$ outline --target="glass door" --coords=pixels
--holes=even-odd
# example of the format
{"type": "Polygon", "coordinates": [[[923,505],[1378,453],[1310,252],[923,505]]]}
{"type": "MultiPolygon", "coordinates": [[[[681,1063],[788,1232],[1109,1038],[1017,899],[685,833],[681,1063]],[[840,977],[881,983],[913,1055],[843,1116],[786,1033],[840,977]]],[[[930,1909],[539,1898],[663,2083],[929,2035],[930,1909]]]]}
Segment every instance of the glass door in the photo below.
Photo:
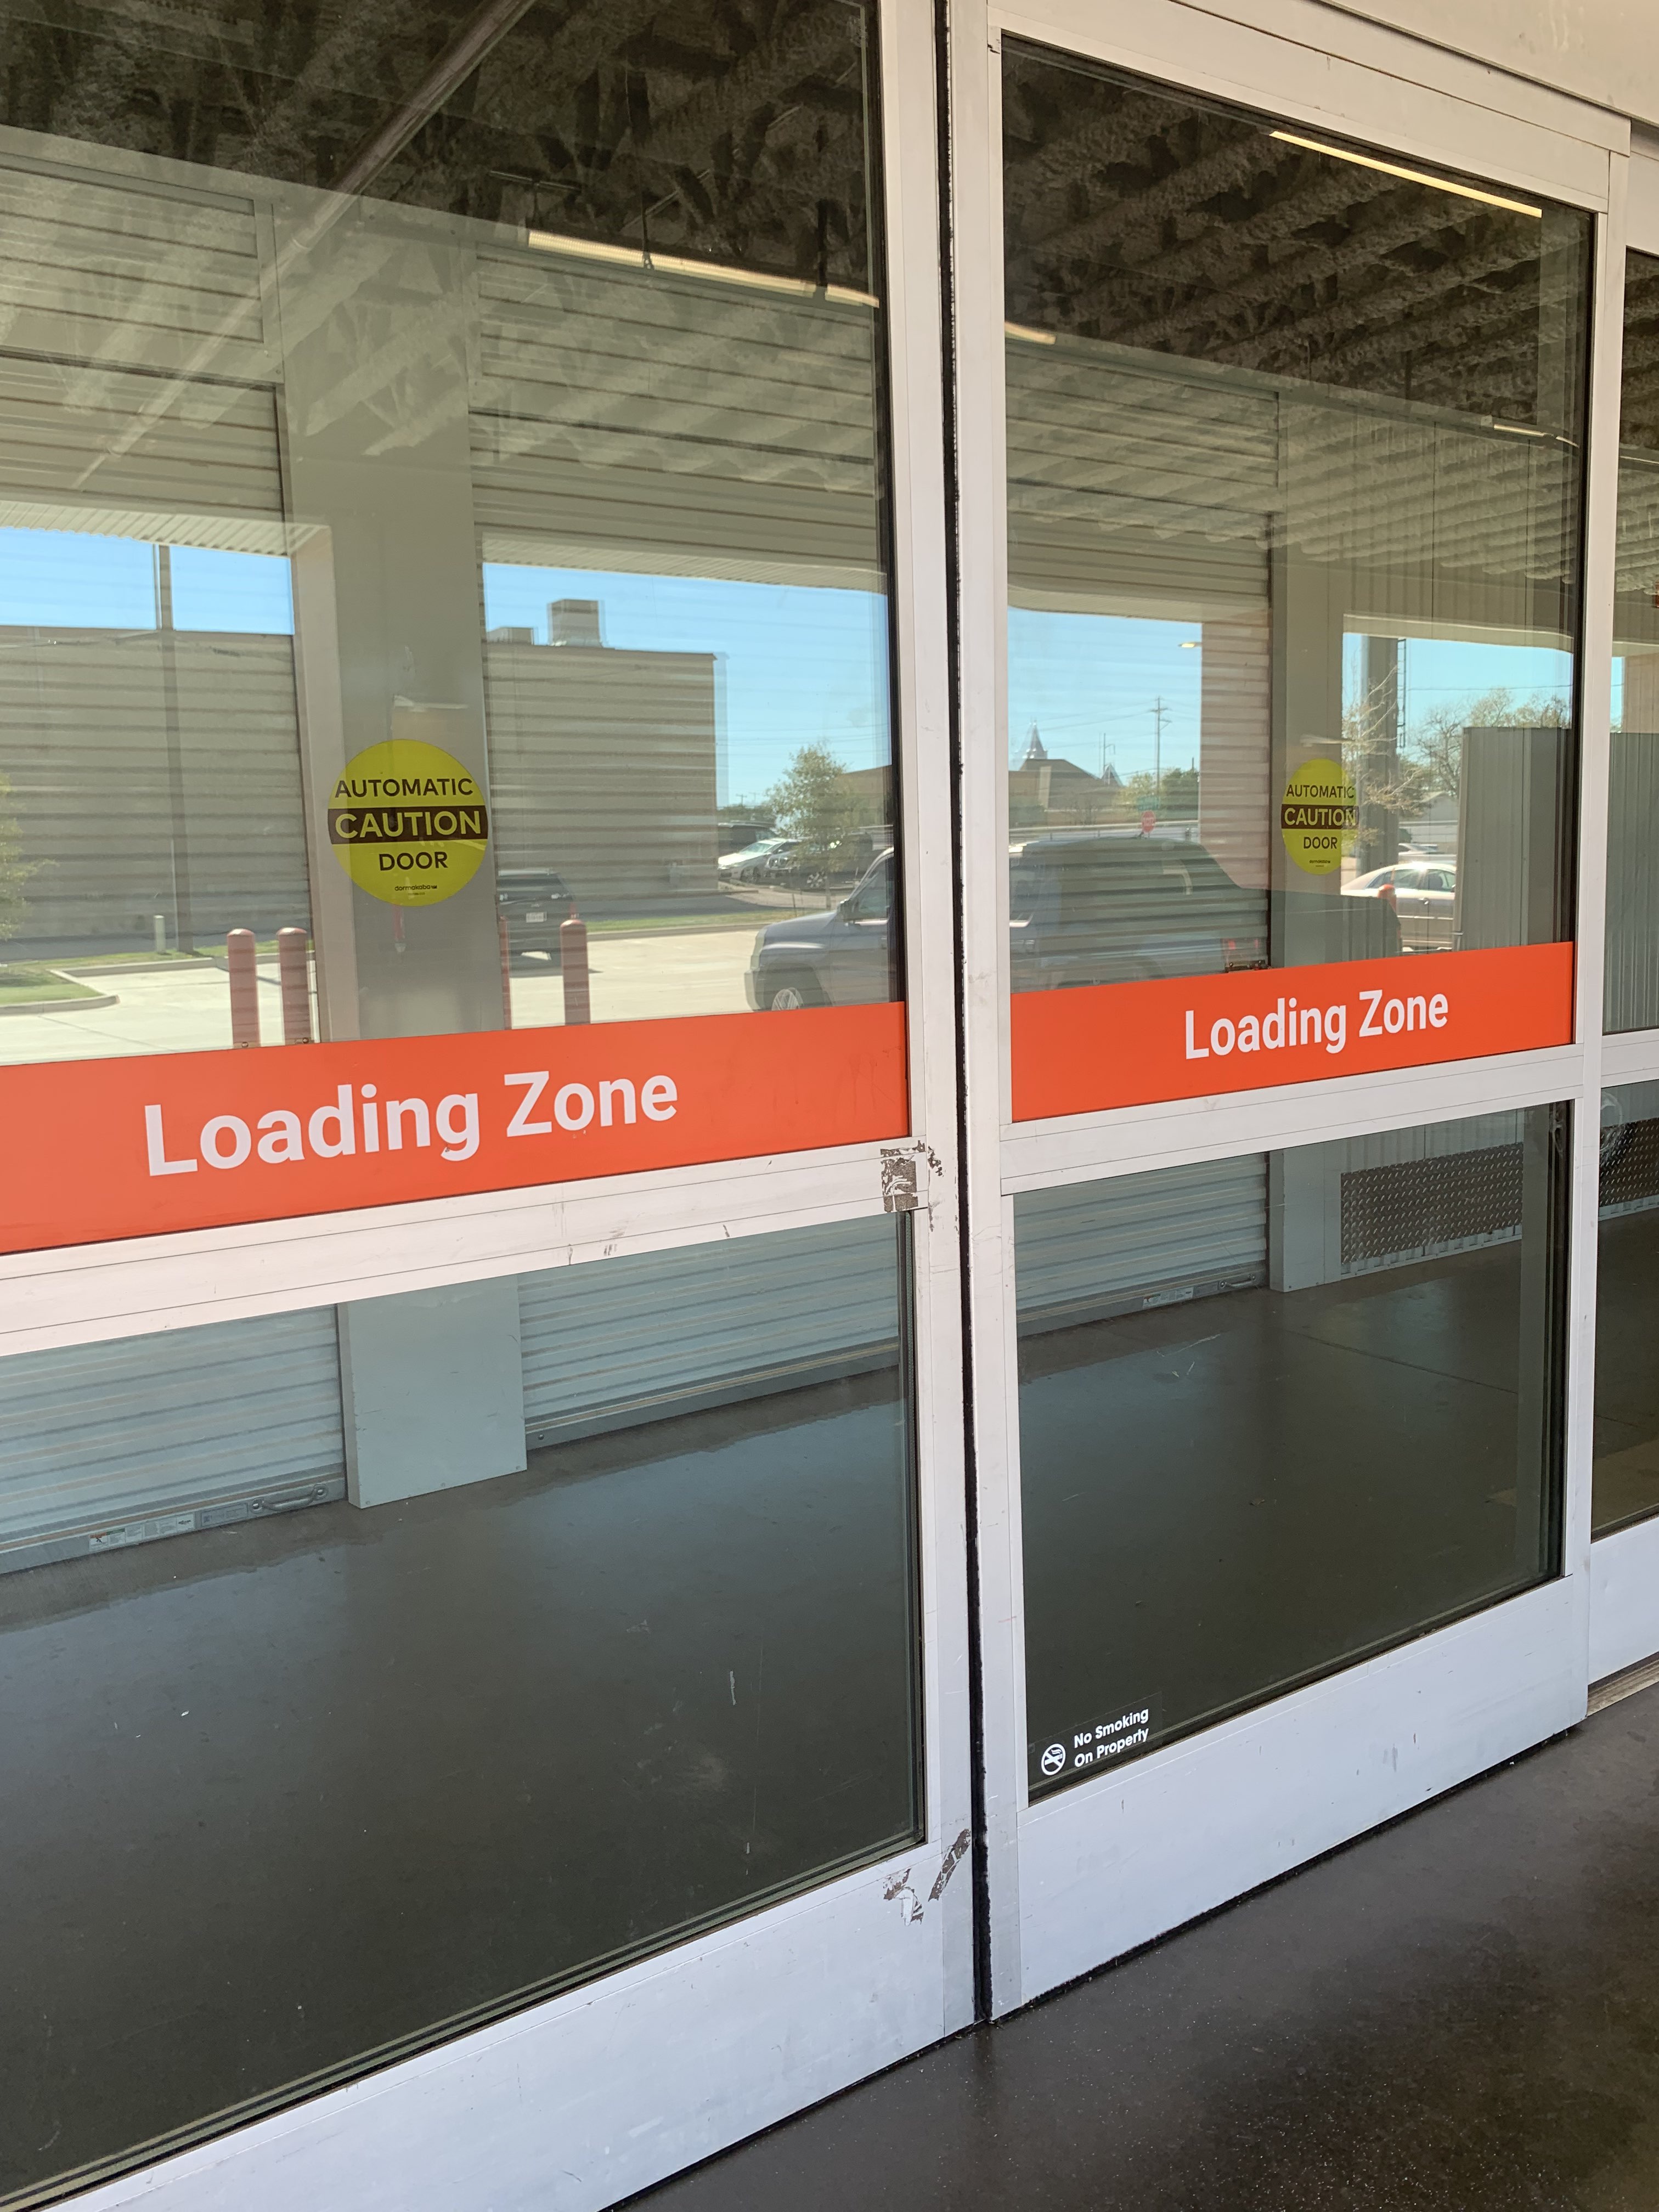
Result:
{"type": "Polygon", "coordinates": [[[0,670],[7,732],[0,799],[0,1109],[14,1159],[0,1261],[0,2203],[27,2203],[148,2166],[154,2199],[609,2203],[963,2025],[973,2006],[961,1386],[936,180],[927,11],[807,1],[734,30],[669,6],[601,23],[576,6],[203,13],[167,30],[118,0],[56,29],[13,10],[0,137],[0,670]]]}
{"type": "Polygon", "coordinates": [[[957,289],[978,343],[963,348],[964,748],[969,763],[969,965],[982,1012],[969,1048],[981,1525],[987,1724],[994,2007],[1026,2000],[1564,1725],[1584,1707],[1583,1353],[1569,1287],[1589,1249],[1573,1191],[1596,1109],[1578,1004],[1579,777],[1587,745],[1605,745],[1605,689],[1586,679],[1584,577],[1595,277],[1616,148],[1488,124],[1402,40],[1396,82],[1355,66],[1316,82],[1301,52],[1242,31],[1197,75],[1180,9],[1148,9],[1127,52],[1072,11],[981,20],[957,42],[957,289]]]}

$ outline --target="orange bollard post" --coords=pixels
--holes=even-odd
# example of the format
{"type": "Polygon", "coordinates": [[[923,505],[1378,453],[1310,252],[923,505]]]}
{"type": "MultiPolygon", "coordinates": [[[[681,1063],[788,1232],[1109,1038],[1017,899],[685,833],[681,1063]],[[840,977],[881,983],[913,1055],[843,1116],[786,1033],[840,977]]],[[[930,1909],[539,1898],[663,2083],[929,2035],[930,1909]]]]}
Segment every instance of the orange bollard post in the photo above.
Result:
{"type": "Polygon", "coordinates": [[[307,1043],[313,1042],[308,963],[308,933],[296,926],[278,929],[276,938],[284,1044],[307,1043]]]}
{"type": "Polygon", "coordinates": [[[233,1048],[258,1047],[261,1042],[258,1011],[255,936],[246,928],[234,928],[228,933],[227,941],[233,1048]]]}
{"type": "Polygon", "coordinates": [[[560,927],[561,964],[563,992],[563,1018],[566,1024],[592,1022],[586,926],[574,911],[560,927]]]}
{"type": "Polygon", "coordinates": [[[509,925],[505,916],[498,915],[498,927],[501,967],[503,1027],[510,1030],[513,1026],[513,1017],[511,988],[511,956],[509,925]]]}

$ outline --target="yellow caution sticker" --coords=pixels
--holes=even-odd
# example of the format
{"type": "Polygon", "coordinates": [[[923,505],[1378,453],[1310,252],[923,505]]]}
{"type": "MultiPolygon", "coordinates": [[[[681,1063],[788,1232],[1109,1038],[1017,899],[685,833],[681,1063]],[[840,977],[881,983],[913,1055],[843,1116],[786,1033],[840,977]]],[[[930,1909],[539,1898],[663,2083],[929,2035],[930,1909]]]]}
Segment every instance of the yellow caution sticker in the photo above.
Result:
{"type": "Polygon", "coordinates": [[[1294,865],[1309,873],[1325,874],[1340,868],[1344,841],[1357,828],[1357,793],[1352,775],[1338,763],[1317,757],[1303,763],[1292,774],[1285,788],[1280,807],[1280,828],[1286,851],[1294,865]]]}
{"type": "Polygon", "coordinates": [[[473,877],[484,858],[489,831],[485,798],[471,772],[450,753],[424,741],[396,738],[366,749],[347,763],[330,795],[327,810],[328,838],[347,874],[360,889],[381,900],[404,907],[438,903],[462,889],[473,877]]]}

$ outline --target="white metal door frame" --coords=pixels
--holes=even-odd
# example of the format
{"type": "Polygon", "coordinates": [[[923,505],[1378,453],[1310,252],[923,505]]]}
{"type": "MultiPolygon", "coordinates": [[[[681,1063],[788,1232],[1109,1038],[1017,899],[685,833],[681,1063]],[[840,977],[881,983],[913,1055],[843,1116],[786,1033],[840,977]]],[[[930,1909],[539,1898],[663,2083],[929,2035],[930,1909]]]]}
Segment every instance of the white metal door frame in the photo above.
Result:
{"type": "MultiPolygon", "coordinates": [[[[1659,1516],[1598,1539],[1589,1548],[1590,1611],[1589,1670],[1591,1681],[1601,1680],[1659,1652],[1659,1516]]],[[[1659,143],[1640,137],[1632,143],[1629,170],[1626,243],[1632,250],[1659,256],[1659,143]]],[[[1607,1086],[1659,1078],[1659,1029],[1607,1036],[1602,1046],[1601,1079],[1607,1086]]],[[[1612,399],[1616,437],[1617,392],[1612,399]]]]}
{"type": "Polygon", "coordinates": [[[958,471],[967,1093],[965,1183],[975,1346],[972,1421],[977,1504],[992,2008],[1001,2014],[1580,1718],[1589,1676],[1589,1490],[1595,1277],[1595,1145],[1575,1147],[1564,1574],[1555,1581],[1030,1807],[1025,1784],[1022,1589],[1012,1193],[1553,1100],[1571,1101],[1577,1127],[1595,1130],[1601,1077],[1601,940],[1626,128],[1622,120],[1304,0],[1243,0],[1226,9],[1157,0],[1106,15],[1087,0],[1048,0],[1040,11],[957,0],[949,41],[958,471]],[[1585,620],[1580,683],[1583,771],[1577,1039],[1557,1051],[1018,1125],[1010,1121],[1006,885],[1006,487],[1000,53],[1005,33],[1462,172],[1547,193],[1598,216],[1585,620]]]}

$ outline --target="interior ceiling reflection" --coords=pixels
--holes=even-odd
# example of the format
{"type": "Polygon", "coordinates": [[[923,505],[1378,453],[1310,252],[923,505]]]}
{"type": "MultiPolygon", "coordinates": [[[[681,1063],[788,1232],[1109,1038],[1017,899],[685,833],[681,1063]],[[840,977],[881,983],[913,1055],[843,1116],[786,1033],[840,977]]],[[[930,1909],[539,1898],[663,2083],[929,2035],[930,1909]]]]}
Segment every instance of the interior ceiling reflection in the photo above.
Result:
{"type": "Polygon", "coordinates": [[[1066,69],[1062,119],[1053,59],[1010,49],[1005,75],[1006,203],[1009,273],[1006,313],[1012,322],[1296,380],[1386,396],[1548,432],[1576,428],[1577,362],[1540,342],[1553,310],[1570,330],[1582,284],[1583,219],[1569,210],[1527,210],[1496,186],[1490,203],[1467,186],[1423,181],[1337,150],[1318,151],[1255,118],[1176,100],[1092,69],[1066,69]]]}
{"type": "Polygon", "coordinates": [[[11,127],[325,188],[352,191],[491,222],[691,254],[863,290],[872,276],[865,204],[865,15],[839,0],[488,0],[480,7],[443,0],[271,0],[256,11],[246,0],[9,0],[0,9],[0,111],[11,127]]]}

